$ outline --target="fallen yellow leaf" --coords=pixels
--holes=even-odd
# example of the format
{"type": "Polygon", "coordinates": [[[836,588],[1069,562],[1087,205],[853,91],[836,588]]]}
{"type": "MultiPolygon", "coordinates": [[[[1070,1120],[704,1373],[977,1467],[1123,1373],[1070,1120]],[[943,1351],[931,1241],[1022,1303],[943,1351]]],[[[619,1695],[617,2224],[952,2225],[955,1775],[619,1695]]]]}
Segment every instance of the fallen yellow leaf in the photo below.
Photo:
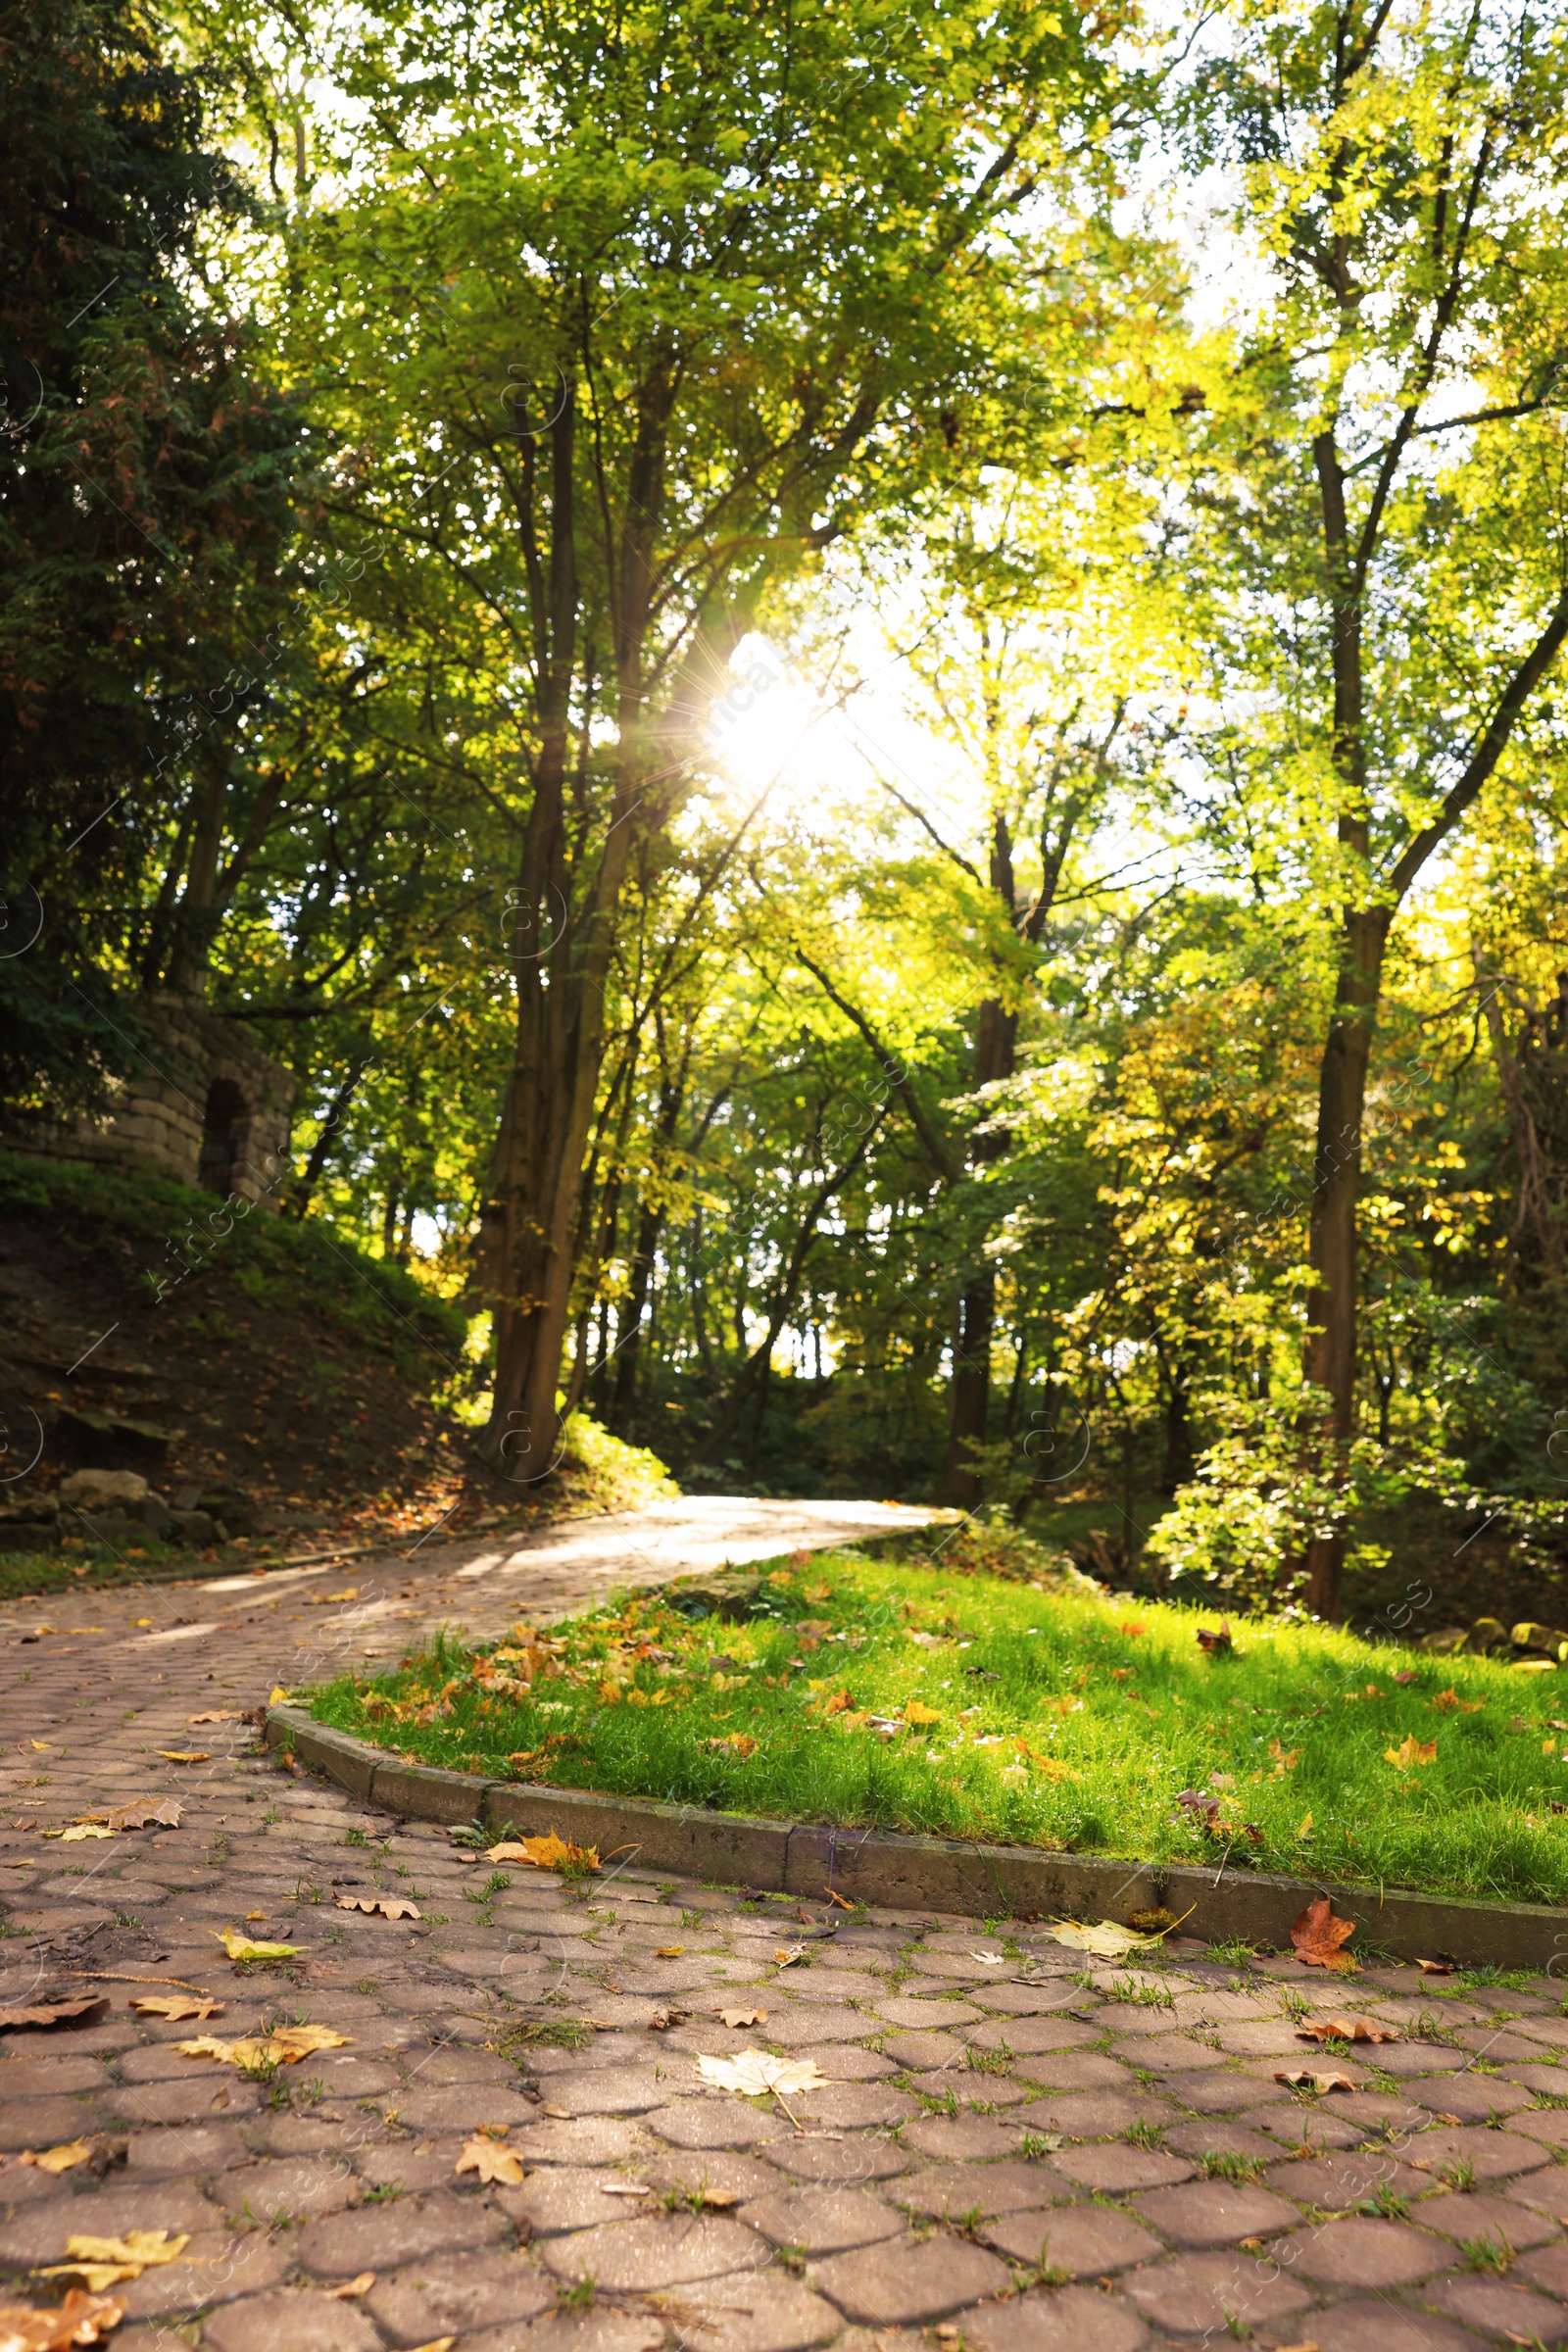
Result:
{"type": "Polygon", "coordinates": [[[934,1724],[941,1720],[940,1712],[931,1708],[916,1700],[911,1699],[906,1702],[904,1710],[904,1721],[914,1726],[924,1726],[934,1724]]]}
{"type": "Polygon", "coordinates": [[[222,2013],[224,2004],[206,1996],[194,1997],[186,1994],[137,1996],[128,2004],[133,2011],[163,2017],[172,2023],[192,2017],[201,2020],[222,2013]]]}
{"type": "Polygon", "coordinates": [[[620,1689],[617,1683],[610,1679],[606,1679],[599,1685],[599,1696],[602,1703],[609,1704],[618,1703],[621,1696],[620,1689]]]}
{"type": "Polygon", "coordinates": [[[1401,1770],[1407,1770],[1436,1761],[1437,1741],[1419,1742],[1412,1734],[1407,1734],[1397,1748],[1390,1747],[1385,1750],[1385,1758],[1401,1770]]]}
{"type": "Polygon", "coordinates": [[[791,2095],[813,2089],[825,2082],[814,2060],[791,2060],[748,2049],[733,2059],[699,2054],[695,2063],[704,2080],[721,2088],[753,2096],[775,2092],[791,2095]]]}
{"type": "Polygon", "coordinates": [[[374,2271],[368,2271],[337,2286],[326,2290],[329,2299],[348,2300],[358,2299],[367,2293],[376,2280],[377,2275],[374,2271]]]}
{"type": "Polygon", "coordinates": [[[732,2030],[757,2026],[766,2022],[768,2013],[764,2009],[753,2007],[722,2008],[717,2012],[720,2022],[732,2030]]]}
{"type": "Polygon", "coordinates": [[[465,2144],[457,2160],[456,2173],[477,2172],[483,2185],[498,2181],[510,2185],[519,2185],[524,2180],[524,2168],[516,2153],[502,2143],[480,2132],[471,2136],[465,2144]]]}
{"type": "Polygon", "coordinates": [[[672,1944],[657,1948],[655,1956],[663,1959],[674,1959],[684,1955],[685,1947],[672,1944]]]}
{"type": "Polygon", "coordinates": [[[389,1919],[412,1918],[417,1920],[423,1916],[412,1900],[388,1895],[353,1896],[340,1894],[335,1898],[336,1908],[373,1914],[378,1913],[389,1919]]]}
{"type": "Polygon", "coordinates": [[[320,2025],[281,2026],[266,2035],[236,2037],[228,2040],[206,2034],[174,2045],[181,2054],[215,2060],[252,2072],[279,2064],[293,2064],[320,2050],[348,2046],[349,2037],[320,2025]]]}
{"type": "Polygon", "coordinates": [[[187,1728],[195,1728],[205,1725],[239,1719],[239,1710],[217,1710],[198,1713],[187,1718],[187,1728]]]}
{"type": "Polygon", "coordinates": [[[192,1764],[212,1760],[209,1751],[176,1751],[159,1750],[158,1753],[167,1760],[181,1764],[192,1764]]]}
{"type": "Polygon", "coordinates": [[[518,1861],[546,1869],[562,1867],[592,1871],[600,1869],[597,1847],[584,1847],[562,1839],[552,1833],[516,1840],[504,1841],[489,1849],[486,1858],[493,1862],[518,1861]]]}
{"type": "Polygon", "coordinates": [[[209,1930],[222,1944],[228,1957],[236,1962],[296,1957],[299,1948],[288,1943],[258,1941],[241,1935],[237,1930],[229,1928],[222,1931],[209,1930]]]}
{"type": "Polygon", "coordinates": [[[74,2234],[67,2238],[67,2262],[41,2268],[38,2275],[45,2277],[80,2275],[93,2293],[119,2281],[137,2279],[145,2269],[168,2264],[179,2258],[190,2237],[188,2231],[172,2237],[166,2230],[147,2231],[131,2230],[121,2238],[74,2234]]]}
{"type": "Polygon", "coordinates": [[[269,1706],[275,1706],[287,1703],[289,1698],[289,1692],[282,1686],[274,1686],[270,1695],[269,1706]]]}
{"type": "Polygon", "coordinates": [[[85,2138],[78,2138],[36,2153],[24,2149],[19,2161],[57,2176],[89,2161],[94,2153],[92,2140],[85,2138]]]}
{"type": "Polygon", "coordinates": [[[78,1824],[57,1832],[44,1833],[48,1837],[57,1838],[63,1842],[71,1842],[110,1838],[116,1834],[108,1828],[100,1825],[78,1824]]]}
{"type": "Polygon", "coordinates": [[[247,1924],[255,1924],[264,1921],[268,1916],[267,1912],[257,1911],[246,1915],[247,1924]]]}
{"type": "Polygon", "coordinates": [[[1313,1813],[1309,1810],[1303,1817],[1296,1832],[1297,1838],[1303,1839],[1309,1836],[1312,1830],[1313,1822],[1313,1813]]]}

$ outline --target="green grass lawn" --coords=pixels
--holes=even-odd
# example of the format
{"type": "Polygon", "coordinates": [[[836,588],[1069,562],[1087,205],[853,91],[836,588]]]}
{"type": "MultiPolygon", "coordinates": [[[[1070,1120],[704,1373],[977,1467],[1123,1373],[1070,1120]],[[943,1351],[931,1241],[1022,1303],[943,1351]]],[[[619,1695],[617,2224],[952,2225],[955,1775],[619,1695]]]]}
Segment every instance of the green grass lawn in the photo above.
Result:
{"type": "Polygon", "coordinates": [[[659,1592],[635,1595],[541,1634],[522,1627],[495,1645],[468,1650],[441,1641],[377,1681],[339,1680],[310,1694],[315,1717],[434,1765],[755,1813],[1139,1858],[1214,1862],[1492,1898],[1568,1902],[1568,1731],[1553,1715],[1568,1704],[1568,1674],[1368,1644],[1336,1630],[1268,1620],[1234,1621],[1234,1652],[1207,1653],[1196,1637],[1214,1615],[1161,1603],[1120,1604],[911,1562],[828,1552],[790,1562],[765,1580],[760,1613],[744,1624],[687,1620],[659,1592]],[[1214,1817],[1178,1798],[1199,1791],[1214,1817]]]}

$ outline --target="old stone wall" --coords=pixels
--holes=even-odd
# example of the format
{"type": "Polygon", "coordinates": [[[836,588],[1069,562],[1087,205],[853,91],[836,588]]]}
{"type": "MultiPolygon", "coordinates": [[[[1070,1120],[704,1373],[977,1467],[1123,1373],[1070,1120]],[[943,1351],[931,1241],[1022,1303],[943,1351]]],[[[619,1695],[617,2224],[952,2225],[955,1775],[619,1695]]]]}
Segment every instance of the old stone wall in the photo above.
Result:
{"type": "Polygon", "coordinates": [[[227,1198],[231,1195],[275,1209],[288,1164],[288,1137],[295,1086],[291,1073],[266,1054],[238,1022],[212,1013],[199,999],[165,994],[142,1000],[137,1009],[146,1038],[131,1075],[114,1083],[107,1111],[5,1137],[9,1147],[129,1172],[144,1168],[227,1198]]]}

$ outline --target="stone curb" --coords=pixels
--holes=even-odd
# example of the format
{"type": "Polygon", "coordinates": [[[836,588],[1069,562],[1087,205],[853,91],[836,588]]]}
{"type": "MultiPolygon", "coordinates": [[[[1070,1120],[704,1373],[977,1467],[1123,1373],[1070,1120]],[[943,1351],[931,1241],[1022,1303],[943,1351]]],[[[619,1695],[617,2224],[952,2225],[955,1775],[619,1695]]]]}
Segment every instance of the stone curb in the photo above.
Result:
{"type": "MultiPolygon", "coordinates": [[[[1290,1926],[1320,1886],[1258,1872],[1142,1863],[754,1818],[589,1791],[493,1780],[406,1763],[368,1742],[315,1722],[300,1708],[278,1705],[268,1710],[264,1736],[368,1803],[410,1818],[454,1825],[476,1821],[501,1835],[554,1832],[638,1867],[819,1900],[831,1889],[877,1906],[970,1916],[1116,1917],[1163,1903],[1202,1938],[1288,1946],[1290,1926]]],[[[1360,1942],[1408,1959],[1444,1956],[1469,1966],[1568,1973],[1568,1910],[1370,1889],[1330,1883],[1335,1911],[1356,1923],[1360,1942]]]]}

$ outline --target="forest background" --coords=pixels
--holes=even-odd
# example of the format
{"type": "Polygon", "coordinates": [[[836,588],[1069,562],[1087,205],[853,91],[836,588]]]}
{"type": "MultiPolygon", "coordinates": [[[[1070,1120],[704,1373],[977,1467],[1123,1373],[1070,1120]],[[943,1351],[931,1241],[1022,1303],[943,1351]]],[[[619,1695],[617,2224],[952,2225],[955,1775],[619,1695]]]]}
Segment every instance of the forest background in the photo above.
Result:
{"type": "Polygon", "coordinates": [[[1560,1577],[1568,1050],[1560,648],[1568,627],[1568,48],[1561,21],[1495,0],[1153,11],[977,0],[485,7],[146,9],[119,0],[48,0],[4,10],[0,714],[8,771],[0,1068],[11,1130],[102,1101],[136,1053],[138,1003],[174,988],[247,1021],[300,1087],[283,1215],[343,1229],[465,1309],[468,1346],[441,1399],[510,1479],[546,1480],[577,1409],[701,1487],[945,1499],[1090,1542],[1100,1571],[1329,1615],[1393,1588],[1417,1524],[1429,1577],[1485,1534],[1560,1577]]]}

